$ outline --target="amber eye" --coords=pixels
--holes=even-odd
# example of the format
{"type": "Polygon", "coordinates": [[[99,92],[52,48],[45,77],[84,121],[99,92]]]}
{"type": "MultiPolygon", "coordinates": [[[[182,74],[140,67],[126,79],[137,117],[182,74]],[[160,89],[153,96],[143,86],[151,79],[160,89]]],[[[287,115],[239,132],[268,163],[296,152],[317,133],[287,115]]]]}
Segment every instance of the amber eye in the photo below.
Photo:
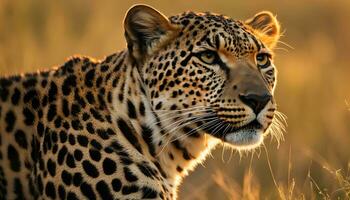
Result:
{"type": "Polygon", "coordinates": [[[212,64],[216,61],[217,55],[215,52],[211,51],[203,51],[205,52],[201,52],[199,56],[200,59],[204,62],[208,64],[212,64]]]}
{"type": "Polygon", "coordinates": [[[269,66],[270,64],[270,55],[265,53],[259,53],[256,57],[257,65],[261,68],[265,68],[269,66]]]}

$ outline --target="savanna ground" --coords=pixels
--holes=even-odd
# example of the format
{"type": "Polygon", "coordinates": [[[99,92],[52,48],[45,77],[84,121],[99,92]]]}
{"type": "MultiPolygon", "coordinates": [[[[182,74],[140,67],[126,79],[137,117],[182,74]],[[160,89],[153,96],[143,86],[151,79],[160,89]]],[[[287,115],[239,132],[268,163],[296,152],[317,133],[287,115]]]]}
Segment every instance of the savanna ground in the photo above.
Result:
{"type": "MultiPolygon", "coordinates": [[[[202,166],[198,167],[184,182],[180,189],[180,199],[310,199],[350,199],[350,193],[350,31],[350,1],[346,0],[274,1],[270,0],[258,1],[212,1],[208,0],[194,1],[179,0],[175,1],[154,1],[142,2],[153,6],[169,16],[186,10],[203,11],[210,11],[227,15],[237,19],[245,19],[262,10],[269,10],[275,13],[282,24],[284,35],[276,51],[277,55],[275,63],[279,70],[278,84],[276,94],[280,112],[286,113],[288,124],[284,139],[279,145],[274,139],[266,138],[264,146],[253,152],[240,154],[227,148],[217,148],[202,166]]],[[[128,8],[135,3],[141,3],[134,1],[117,1],[67,0],[57,1],[35,0],[0,0],[0,75],[34,71],[63,63],[66,58],[74,54],[82,54],[100,58],[125,47],[122,25],[124,15],[128,8]]]]}

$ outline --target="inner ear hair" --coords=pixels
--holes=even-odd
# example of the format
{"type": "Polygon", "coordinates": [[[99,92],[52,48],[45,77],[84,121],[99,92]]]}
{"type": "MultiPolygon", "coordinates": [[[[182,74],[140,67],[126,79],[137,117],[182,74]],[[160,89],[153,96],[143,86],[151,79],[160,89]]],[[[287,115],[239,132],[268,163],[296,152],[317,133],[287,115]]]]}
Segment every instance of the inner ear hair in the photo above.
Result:
{"type": "Polygon", "coordinates": [[[251,18],[245,21],[245,23],[253,29],[263,42],[269,46],[269,48],[273,48],[276,44],[280,36],[280,25],[276,18],[271,12],[267,11],[262,11],[251,18]]]}
{"type": "Polygon", "coordinates": [[[129,51],[133,57],[137,60],[143,60],[145,56],[149,55],[153,53],[158,49],[175,33],[176,27],[170,23],[168,19],[162,14],[153,8],[145,5],[137,5],[129,9],[124,21],[125,35],[128,45],[129,51]]]}

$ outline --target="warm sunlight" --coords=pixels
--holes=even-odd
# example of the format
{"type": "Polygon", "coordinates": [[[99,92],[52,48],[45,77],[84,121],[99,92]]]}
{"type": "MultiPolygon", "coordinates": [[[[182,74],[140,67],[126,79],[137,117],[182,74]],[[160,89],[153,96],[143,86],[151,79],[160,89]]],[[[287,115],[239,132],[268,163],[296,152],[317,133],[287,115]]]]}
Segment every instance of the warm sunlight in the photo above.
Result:
{"type": "MultiPolygon", "coordinates": [[[[272,55],[265,53],[268,57],[261,57],[262,67],[271,57],[278,72],[277,83],[265,86],[273,92],[277,105],[265,103],[274,116],[263,131],[258,121],[258,107],[251,112],[257,118],[241,130],[227,126],[226,128],[217,127],[213,130],[202,124],[195,128],[189,128],[189,120],[199,124],[195,113],[209,113],[210,109],[195,102],[204,94],[184,88],[185,93],[198,95],[187,102],[182,99],[176,102],[185,106],[182,120],[171,124],[165,121],[173,120],[181,108],[173,106],[170,112],[154,111],[163,121],[145,116],[148,127],[155,127],[161,123],[166,124],[159,132],[166,131],[174,132],[188,128],[187,134],[163,141],[169,134],[163,134],[160,139],[153,142],[157,148],[145,147],[148,140],[152,140],[152,130],[146,128],[142,125],[136,127],[134,131],[142,130],[142,134],[128,139],[136,142],[131,145],[141,149],[143,153],[158,156],[167,152],[167,156],[158,162],[168,167],[170,158],[176,160],[168,147],[174,144],[186,161],[196,157],[199,161],[186,164],[188,171],[182,166],[175,166],[171,169],[185,177],[190,170],[188,177],[181,179],[175,178],[174,185],[181,183],[178,188],[178,199],[190,200],[199,199],[217,200],[234,199],[350,199],[350,22],[350,0],[318,1],[275,1],[271,0],[237,1],[184,0],[170,1],[147,0],[141,2],[155,8],[168,17],[186,11],[219,13],[234,19],[245,20],[266,9],[275,15],[281,26],[281,37],[266,35],[270,30],[260,33],[270,39],[267,43],[278,42],[272,55]],[[198,152],[203,148],[216,145],[209,139],[226,130],[233,131],[231,135],[227,134],[219,143],[223,143],[206,156],[209,150],[198,152]],[[185,137],[195,138],[200,131],[213,132],[201,142],[189,140],[185,137]],[[197,142],[197,146],[188,153],[185,147],[197,142]],[[137,139],[146,141],[138,144],[137,139]]],[[[156,49],[154,40],[169,41],[179,32],[164,20],[154,20],[155,14],[151,12],[136,17],[131,14],[123,26],[125,15],[130,7],[140,1],[117,1],[65,0],[57,1],[35,0],[0,0],[0,77],[23,73],[32,73],[60,66],[74,55],[85,55],[102,60],[108,55],[119,52],[127,47],[133,48],[130,54],[137,63],[146,60],[143,50],[148,54],[160,51],[168,51],[164,59],[170,58],[171,52],[161,46],[156,49]],[[134,44],[142,36],[149,40],[143,46],[134,44]],[[155,23],[161,27],[152,27],[155,23]],[[146,26],[137,30],[142,25],[146,26]]],[[[121,93],[119,100],[127,102],[127,106],[115,112],[111,120],[103,110],[100,115],[105,118],[102,128],[108,120],[118,123],[120,129],[132,129],[132,123],[127,123],[114,116],[127,110],[128,114],[121,115],[133,118],[140,117],[139,112],[149,109],[148,104],[133,104],[121,93]]],[[[197,57],[190,62],[215,65],[216,59],[222,59],[225,63],[225,56],[207,51],[202,52],[195,47],[191,53],[197,57]]],[[[161,92],[153,92],[151,97],[164,95],[151,102],[152,106],[165,108],[172,97],[183,94],[177,91],[167,94],[168,88],[161,92]]],[[[68,148],[67,157],[84,159],[95,156],[97,161],[109,158],[103,154],[88,151],[80,153],[68,148]]],[[[88,92],[89,102],[100,102],[103,109],[102,98],[111,98],[115,93],[95,88],[99,93],[94,96],[88,92]]],[[[4,114],[7,104],[0,104],[3,114],[0,118],[0,135],[9,133],[1,130],[17,129],[3,125],[12,118],[4,114]]],[[[8,145],[6,140],[2,138],[1,143],[9,147],[0,147],[0,160],[9,157],[12,145],[8,145]]],[[[73,143],[77,145],[84,142],[74,138],[68,128],[65,137],[67,147],[73,143]]],[[[93,132],[94,137],[110,138],[114,130],[107,130],[107,132],[93,132]]],[[[80,108],[80,103],[72,104],[71,112],[84,113],[88,108],[80,108]]],[[[129,91],[123,91],[125,95],[129,92],[130,98],[141,99],[131,91],[140,85],[129,86],[129,91]]],[[[0,173],[0,199],[4,188],[2,167],[0,173]]],[[[224,72],[219,72],[221,65],[208,77],[223,76],[224,72]]],[[[187,81],[194,82],[194,77],[187,77],[177,81],[181,84],[187,81]]],[[[67,87],[75,87],[82,78],[77,77],[67,87]]],[[[239,112],[237,108],[228,107],[222,113],[239,112]]],[[[163,65],[152,73],[158,77],[165,77],[166,72],[160,74],[159,70],[163,65]]],[[[35,140],[29,140],[24,144],[22,138],[15,137],[23,143],[16,146],[29,145],[35,140]]],[[[44,163],[42,167],[53,168],[51,160],[44,163]]],[[[58,80],[58,92],[66,80],[58,80]]],[[[226,67],[231,70],[238,66],[233,62],[226,67]]],[[[85,164],[84,168],[98,170],[89,164],[85,164]]],[[[61,111],[62,103],[57,103],[57,113],[61,111]]],[[[21,109],[14,109],[14,113],[26,113],[21,109]]],[[[66,100],[70,104],[76,97],[72,96],[66,100]]],[[[61,172],[58,163],[55,167],[57,174],[61,172]]],[[[215,82],[216,86],[224,81],[218,78],[215,82]]],[[[116,171],[124,168],[117,162],[116,171]]],[[[60,100],[65,95],[61,94],[53,99],[60,100]]],[[[234,125],[236,119],[227,117],[225,123],[231,119],[234,125]]],[[[118,100],[114,99],[107,103],[118,104],[118,100]]],[[[58,130],[56,138],[51,140],[60,141],[58,130]]],[[[133,70],[125,70],[125,74],[132,74],[133,70]]],[[[104,79],[92,74],[92,79],[104,79]]],[[[187,55],[184,51],[180,56],[187,59],[187,55]]],[[[5,89],[0,88],[0,96],[4,94],[5,89]]],[[[57,119],[51,121],[57,123],[61,126],[61,122],[57,119]]],[[[248,117],[245,113],[236,118],[248,117]]],[[[129,167],[122,172],[128,175],[129,167]]],[[[69,127],[81,126],[67,123],[69,127]]],[[[136,161],[129,169],[136,168],[136,161]]],[[[158,84],[157,80],[151,80],[154,85],[158,84]]],[[[47,176],[54,174],[48,169],[47,176]]],[[[129,179],[138,179],[129,174],[129,179]]],[[[198,31],[187,35],[198,35],[198,31]]],[[[23,156],[15,150],[17,157],[23,156]]],[[[172,60],[165,65],[172,66],[172,60]]],[[[143,79],[135,75],[137,81],[143,79]]],[[[99,145],[93,144],[94,148],[98,149],[99,145]]],[[[60,189],[57,185],[57,198],[60,189]]],[[[240,93],[238,97],[245,101],[240,93]]],[[[29,166],[22,164],[22,169],[29,166]]],[[[168,72],[169,77],[175,73],[168,72]]],[[[95,122],[89,126],[97,126],[95,122]]],[[[223,39],[214,41],[220,43],[223,39]]],[[[44,108],[44,114],[49,108],[44,108]]],[[[109,161],[113,167],[114,161],[109,161]]],[[[279,27],[275,24],[276,32],[279,27]]],[[[231,86],[236,90],[237,85],[231,86]]],[[[92,174],[91,179],[97,178],[92,174]]],[[[162,60],[163,56],[155,60],[162,60]]],[[[118,149],[116,143],[113,148],[118,149]]],[[[208,114],[207,118],[214,117],[208,114]]],[[[47,190],[52,189],[46,185],[47,190]]],[[[129,154],[136,157],[134,153],[129,154]]]]}

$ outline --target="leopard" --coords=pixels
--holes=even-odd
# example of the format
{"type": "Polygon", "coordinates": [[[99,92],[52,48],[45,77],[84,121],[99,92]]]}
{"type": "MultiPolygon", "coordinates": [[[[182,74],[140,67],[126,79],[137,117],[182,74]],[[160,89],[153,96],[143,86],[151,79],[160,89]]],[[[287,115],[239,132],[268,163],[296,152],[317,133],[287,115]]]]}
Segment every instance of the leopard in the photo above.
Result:
{"type": "Polygon", "coordinates": [[[98,60],[85,56],[73,56],[59,66],[40,71],[15,75],[1,75],[0,83],[0,199],[178,199],[177,192],[182,180],[218,146],[225,144],[237,150],[252,150],[262,145],[264,139],[270,132],[277,110],[274,94],[277,70],[274,64],[274,50],[280,37],[280,24],[275,16],[269,11],[262,11],[245,21],[235,20],[223,15],[207,12],[199,12],[187,11],[181,14],[167,17],[151,6],[139,4],[130,8],[125,16],[123,24],[127,48],[98,60]]]}

